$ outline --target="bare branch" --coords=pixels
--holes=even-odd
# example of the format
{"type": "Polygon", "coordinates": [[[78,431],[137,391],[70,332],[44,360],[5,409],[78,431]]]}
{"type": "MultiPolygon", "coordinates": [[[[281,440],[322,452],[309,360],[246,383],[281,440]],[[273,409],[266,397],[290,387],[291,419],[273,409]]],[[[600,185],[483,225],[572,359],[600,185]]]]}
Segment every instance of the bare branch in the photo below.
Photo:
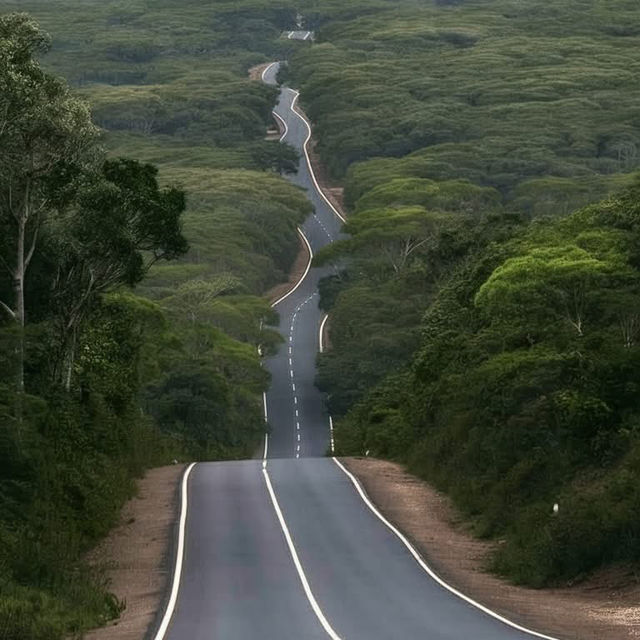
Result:
{"type": "Polygon", "coordinates": [[[8,306],[3,302],[0,299],[0,308],[4,309],[9,316],[10,316],[12,320],[16,321],[16,315],[14,311],[8,306]]]}
{"type": "Polygon", "coordinates": [[[40,227],[39,222],[39,218],[36,223],[36,228],[34,231],[32,240],[31,245],[24,262],[25,270],[29,265],[35,251],[37,242],[39,227],[40,227]]]}

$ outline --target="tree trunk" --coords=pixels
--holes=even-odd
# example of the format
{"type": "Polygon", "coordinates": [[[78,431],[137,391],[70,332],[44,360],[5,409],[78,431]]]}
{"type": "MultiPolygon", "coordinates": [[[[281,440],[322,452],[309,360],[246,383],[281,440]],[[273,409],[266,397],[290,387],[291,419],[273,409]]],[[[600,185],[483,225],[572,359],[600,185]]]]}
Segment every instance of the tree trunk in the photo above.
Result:
{"type": "Polygon", "coordinates": [[[26,209],[24,213],[18,220],[18,230],[16,260],[16,264],[13,281],[14,299],[14,314],[15,320],[19,328],[18,361],[17,386],[20,393],[24,393],[24,359],[25,355],[24,350],[25,305],[24,294],[25,266],[25,239],[27,212],[26,209]]]}
{"type": "Polygon", "coordinates": [[[70,393],[71,387],[72,375],[75,358],[76,340],[76,334],[75,329],[72,333],[67,362],[67,368],[65,382],[65,390],[70,393]]]}

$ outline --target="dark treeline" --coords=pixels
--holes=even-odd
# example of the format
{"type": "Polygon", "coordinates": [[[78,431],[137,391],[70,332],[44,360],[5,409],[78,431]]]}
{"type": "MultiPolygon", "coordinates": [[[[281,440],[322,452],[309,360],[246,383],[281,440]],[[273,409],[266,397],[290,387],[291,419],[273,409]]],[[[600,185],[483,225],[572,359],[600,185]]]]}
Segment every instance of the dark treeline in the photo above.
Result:
{"type": "Polygon", "coordinates": [[[269,380],[257,353],[275,348],[281,338],[267,326],[275,314],[262,294],[285,278],[298,250],[297,226],[311,209],[304,195],[277,174],[292,170],[298,157],[292,149],[265,138],[276,91],[246,78],[249,66],[284,54],[293,44],[279,40],[280,29],[294,19],[294,8],[255,4],[202,7],[202,3],[140,2],[3,2],[3,10],[29,10],[41,25],[23,13],[0,16],[0,471],[0,639],[46,640],[74,636],[117,615],[123,605],[110,596],[99,569],[86,568],[80,557],[116,523],[121,505],[134,489],[133,479],[150,466],[185,460],[239,458],[254,455],[264,428],[260,397],[269,380]]]}
{"type": "Polygon", "coordinates": [[[328,392],[340,454],[375,455],[399,460],[449,494],[468,517],[478,535],[499,539],[493,569],[519,582],[540,586],[576,579],[607,563],[640,561],[640,409],[637,392],[640,316],[638,242],[640,189],[635,177],[640,130],[636,116],[637,91],[630,77],[638,63],[637,5],[622,0],[605,4],[570,0],[555,3],[469,0],[461,3],[384,4],[363,2],[356,15],[347,8],[316,11],[317,44],[294,55],[287,73],[302,90],[303,104],[316,125],[317,148],[335,178],[344,179],[348,237],[320,253],[316,260],[333,263],[340,273],[321,283],[322,305],[331,312],[331,350],[320,357],[318,382],[328,392]]]}

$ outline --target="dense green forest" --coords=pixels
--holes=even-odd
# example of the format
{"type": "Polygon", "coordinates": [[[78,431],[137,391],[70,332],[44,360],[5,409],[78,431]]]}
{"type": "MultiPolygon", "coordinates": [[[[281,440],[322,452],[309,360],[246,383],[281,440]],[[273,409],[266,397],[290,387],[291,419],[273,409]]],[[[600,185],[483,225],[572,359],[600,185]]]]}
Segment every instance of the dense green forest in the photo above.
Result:
{"type": "Polygon", "coordinates": [[[76,634],[117,614],[119,607],[97,574],[78,560],[109,529],[143,469],[175,460],[250,456],[263,427],[258,398],[268,382],[256,348],[274,349],[280,338],[266,327],[274,314],[262,294],[283,279],[297,252],[296,226],[310,211],[307,200],[278,174],[293,169],[296,153],[265,138],[276,91],[246,77],[249,67],[279,58],[290,61],[283,77],[302,90],[301,101],[313,121],[318,151],[332,178],[345,184],[346,237],[320,254],[317,261],[336,264],[338,274],[322,282],[322,305],[331,312],[331,350],[320,357],[318,384],[328,392],[340,452],[398,459],[451,495],[480,535],[500,540],[493,568],[519,582],[541,586],[574,579],[607,562],[640,562],[640,450],[637,382],[640,323],[638,143],[638,8],[633,0],[393,0],[240,0],[0,0],[0,403],[0,638],[42,640],[76,634]],[[317,34],[313,46],[279,38],[299,10],[317,34]],[[27,11],[37,22],[10,15],[27,11]]]}
{"type": "Polygon", "coordinates": [[[121,605],[109,595],[100,573],[81,564],[80,556],[115,524],[122,502],[133,493],[133,479],[147,467],[177,460],[237,458],[253,455],[264,430],[260,396],[269,382],[257,352],[274,348],[281,338],[266,326],[275,314],[262,294],[285,278],[299,248],[296,227],[311,210],[305,196],[278,174],[292,170],[298,157],[292,149],[265,138],[277,92],[247,78],[249,66],[287,54],[295,44],[279,40],[280,30],[295,19],[292,6],[252,2],[204,6],[199,2],[0,1],[0,248],[0,510],[0,638],[32,640],[68,637],[117,615],[121,605]]]}
{"type": "Polygon", "coordinates": [[[344,183],[348,236],[317,256],[318,262],[333,263],[340,272],[321,283],[322,304],[331,314],[331,350],[320,356],[318,382],[328,393],[340,454],[368,454],[398,460],[451,495],[480,535],[501,541],[493,560],[494,569],[518,582],[539,586],[577,579],[605,563],[640,561],[640,409],[637,392],[640,316],[638,233],[640,219],[638,87],[633,78],[639,63],[638,4],[629,1],[565,0],[554,2],[502,0],[467,0],[459,2],[378,3],[324,10],[315,3],[316,45],[294,53],[286,75],[301,91],[301,101],[315,125],[317,149],[334,179],[344,183]]]}

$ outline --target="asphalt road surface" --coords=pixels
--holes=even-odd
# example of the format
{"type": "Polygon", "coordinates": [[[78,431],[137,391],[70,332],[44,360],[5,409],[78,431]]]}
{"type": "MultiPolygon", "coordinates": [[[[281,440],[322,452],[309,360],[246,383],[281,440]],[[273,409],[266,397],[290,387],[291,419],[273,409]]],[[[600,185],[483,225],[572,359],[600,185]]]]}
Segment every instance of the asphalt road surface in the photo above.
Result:
{"type": "MultiPolygon", "coordinates": [[[[523,640],[534,635],[509,625],[447,590],[428,574],[396,534],[369,508],[345,471],[331,457],[325,457],[330,442],[328,417],[321,395],[313,385],[321,313],[318,307],[317,283],[323,272],[312,268],[297,289],[276,306],[280,314],[280,328],[286,340],[278,355],[266,363],[274,378],[265,400],[271,429],[265,460],[197,464],[188,479],[188,510],[184,538],[185,550],[177,602],[166,631],[155,638],[175,640],[388,640],[523,640]]],[[[338,236],[341,222],[316,190],[303,154],[300,170],[291,180],[306,189],[316,209],[302,228],[314,252],[338,236]]],[[[288,126],[284,140],[301,150],[309,131],[292,107],[296,93],[284,87],[276,112],[288,126]]],[[[273,84],[277,68],[275,64],[265,71],[264,80],[273,84]]]]}
{"type": "Polygon", "coordinates": [[[305,40],[313,40],[313,31],[297,30],[293,31],[289,31],[284,34],[288,39],[305,40]]]}

